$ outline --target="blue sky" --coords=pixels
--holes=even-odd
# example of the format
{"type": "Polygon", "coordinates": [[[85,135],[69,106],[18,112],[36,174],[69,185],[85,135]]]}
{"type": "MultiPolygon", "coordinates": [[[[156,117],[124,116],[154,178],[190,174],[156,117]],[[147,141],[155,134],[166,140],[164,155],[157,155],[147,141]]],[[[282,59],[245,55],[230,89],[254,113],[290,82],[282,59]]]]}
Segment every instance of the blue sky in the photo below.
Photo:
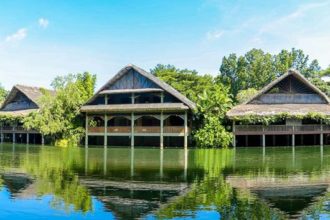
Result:
{"type": "Polygon", "coordinates": [[[251,48],[260,48],[268,52],[277,53],[283,48],[289,49],[293,47],[301,48],[314,59],[318,59],[323,69],[330,64],[330,1],[278,0],[248,0],[130,0],[50,0],[46,1],[36,0],[0,0],[0,81],[8,90],[15,84],[37,85],[48,87],[53,78],[57,75],[87,71],[98,74],[98,88],[126,64],[133,63],[147,70],[151,69],[158,63],[175,65],[181,68],[195,69],[201,73],[217,74],[222,57],[231,53],[243,54],[251,48]]]}

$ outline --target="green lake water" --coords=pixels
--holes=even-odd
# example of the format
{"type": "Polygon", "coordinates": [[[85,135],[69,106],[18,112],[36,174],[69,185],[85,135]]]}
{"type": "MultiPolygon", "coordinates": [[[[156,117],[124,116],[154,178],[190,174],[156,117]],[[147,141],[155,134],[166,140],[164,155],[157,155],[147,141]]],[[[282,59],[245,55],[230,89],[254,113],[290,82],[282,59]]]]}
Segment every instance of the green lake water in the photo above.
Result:
{"type": "Polygon", "coordinates": [[[190,149],[186,152],[182,149],[166,149],[162,151],[156,148],[132,150],[128,148],[89,148],[87,151],[83,148],[60,149],[62,148],[5,144],[0,146],[0,218],[29,219],[326,219],[330,218],[330,147],[265,148],[265,152],[262,148],[214,149],[190,149]]]}

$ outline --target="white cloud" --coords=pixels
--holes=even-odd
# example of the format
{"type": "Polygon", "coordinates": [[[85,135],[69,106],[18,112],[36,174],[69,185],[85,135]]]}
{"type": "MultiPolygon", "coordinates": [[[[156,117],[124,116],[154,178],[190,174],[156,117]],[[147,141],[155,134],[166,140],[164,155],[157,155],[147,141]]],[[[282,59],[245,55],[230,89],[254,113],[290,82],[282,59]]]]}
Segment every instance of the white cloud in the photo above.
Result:
{"type": "Polygon", "coordinates": [[[11,35],[8,35],[5,39],[6,42],[13,42],[20,41],[26,38],[27,34],[27,30],[26,28],[22,28],[18,30],[18,31],[11,35]]]}
{"type": "Polygon", "coordinates": [[[221,38],[223,36],[224,32],[225,31],[221,30],[219,31],[207,32],[206,36],[208,40],[215,40],[221,38]]]}
{"type": "Polygon", "coordinates": [[[49,24],[49,21],[48,20],[44,18],[40,18],[38,21],[39,26],[43,28],[47,28],[49,24]]]}

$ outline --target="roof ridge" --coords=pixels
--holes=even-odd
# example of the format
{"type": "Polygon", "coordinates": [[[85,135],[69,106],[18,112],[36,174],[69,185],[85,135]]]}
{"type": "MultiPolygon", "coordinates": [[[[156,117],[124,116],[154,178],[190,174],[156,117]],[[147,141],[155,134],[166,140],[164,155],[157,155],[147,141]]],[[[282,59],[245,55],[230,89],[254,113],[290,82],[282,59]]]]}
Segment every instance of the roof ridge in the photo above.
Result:
{"type": "Polygon", "coordinates": [[[330,100],[328,96],[318,88],[312,83],[302,74],[297,70],[293,68],[289,68],[287,72],[280,76],[276,79],[272,81],[261,89],[257,94],[243,103],[241,104],[248,104],[252,101],[259,97],[270,89],[278,83],[287,77],[291,75],[295,75],[296,76],[308,86],[317,93],[324,98],[327,103],[330,104],[330,100]]]}
{"type": "Polygon", "coordinates": [[[106,88],[106,86],[110,85],[114,83],[118,80],[131,69],[135,70],[136,71],[143,76],[147,78],[160,87],[178,99],[192,109],[195,109],[196,107],[195,103],[194,103],[171,86],[165,82],[161,80],[152,74],[141,68],[133,64],[129,64],[120,69],[120,71],[116,74],[106,83],[97,91],[91,99],[86,102],[86,104],[89,103],[94,100],[99,93],[106,88]]]}

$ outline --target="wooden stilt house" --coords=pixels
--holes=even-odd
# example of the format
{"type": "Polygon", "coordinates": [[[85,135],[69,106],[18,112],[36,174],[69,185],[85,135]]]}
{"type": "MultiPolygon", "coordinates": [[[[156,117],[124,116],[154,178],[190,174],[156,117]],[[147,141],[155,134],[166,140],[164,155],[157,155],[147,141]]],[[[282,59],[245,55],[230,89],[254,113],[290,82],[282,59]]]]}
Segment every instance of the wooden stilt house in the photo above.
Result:
{"type": "MultiPolygon", "coordinates": [[[[43,94],[42,92],[43,88],[26,86],[20,85],[15,85],[12,89],[2,105],[0,109],[0,136],[1,142],[25,143],[38,144],[42,144],[44,141],[42,135],[38,131],[34,130],[26,130],[22,125],[22,119],[29,114],[34,111],[38,111],[39,107],[38,100],[43,94]]],[[[48,92],[54,93],[52,90],[48,92]]]]}
{"type": "Polygon", "coordinates": [[[330,126],[328,124],[330,117],[330,102],[329,98],[301,74],[294,70],[289,70],[288,72],[266,86],[254,97],[243,104],[233,107],[227,114],[228,118],[233,121],[233,129],[234,137],[233,146],[276,146],[317,145],[330,144],[330,126]]]}
{"type": "Polygon", "coordinates": [[[86,115],[86,138],[85,142],[86,146],[91,145],[118,146],[159,146],[162,148],[165,146],[188,146],[188,137],[190,134],[190,119],[191,113],[195,108],[195,104],[173,88],[153,75],[134,65],[127,65],[122,69],[95,94],[80,110],[86,115]]]}

